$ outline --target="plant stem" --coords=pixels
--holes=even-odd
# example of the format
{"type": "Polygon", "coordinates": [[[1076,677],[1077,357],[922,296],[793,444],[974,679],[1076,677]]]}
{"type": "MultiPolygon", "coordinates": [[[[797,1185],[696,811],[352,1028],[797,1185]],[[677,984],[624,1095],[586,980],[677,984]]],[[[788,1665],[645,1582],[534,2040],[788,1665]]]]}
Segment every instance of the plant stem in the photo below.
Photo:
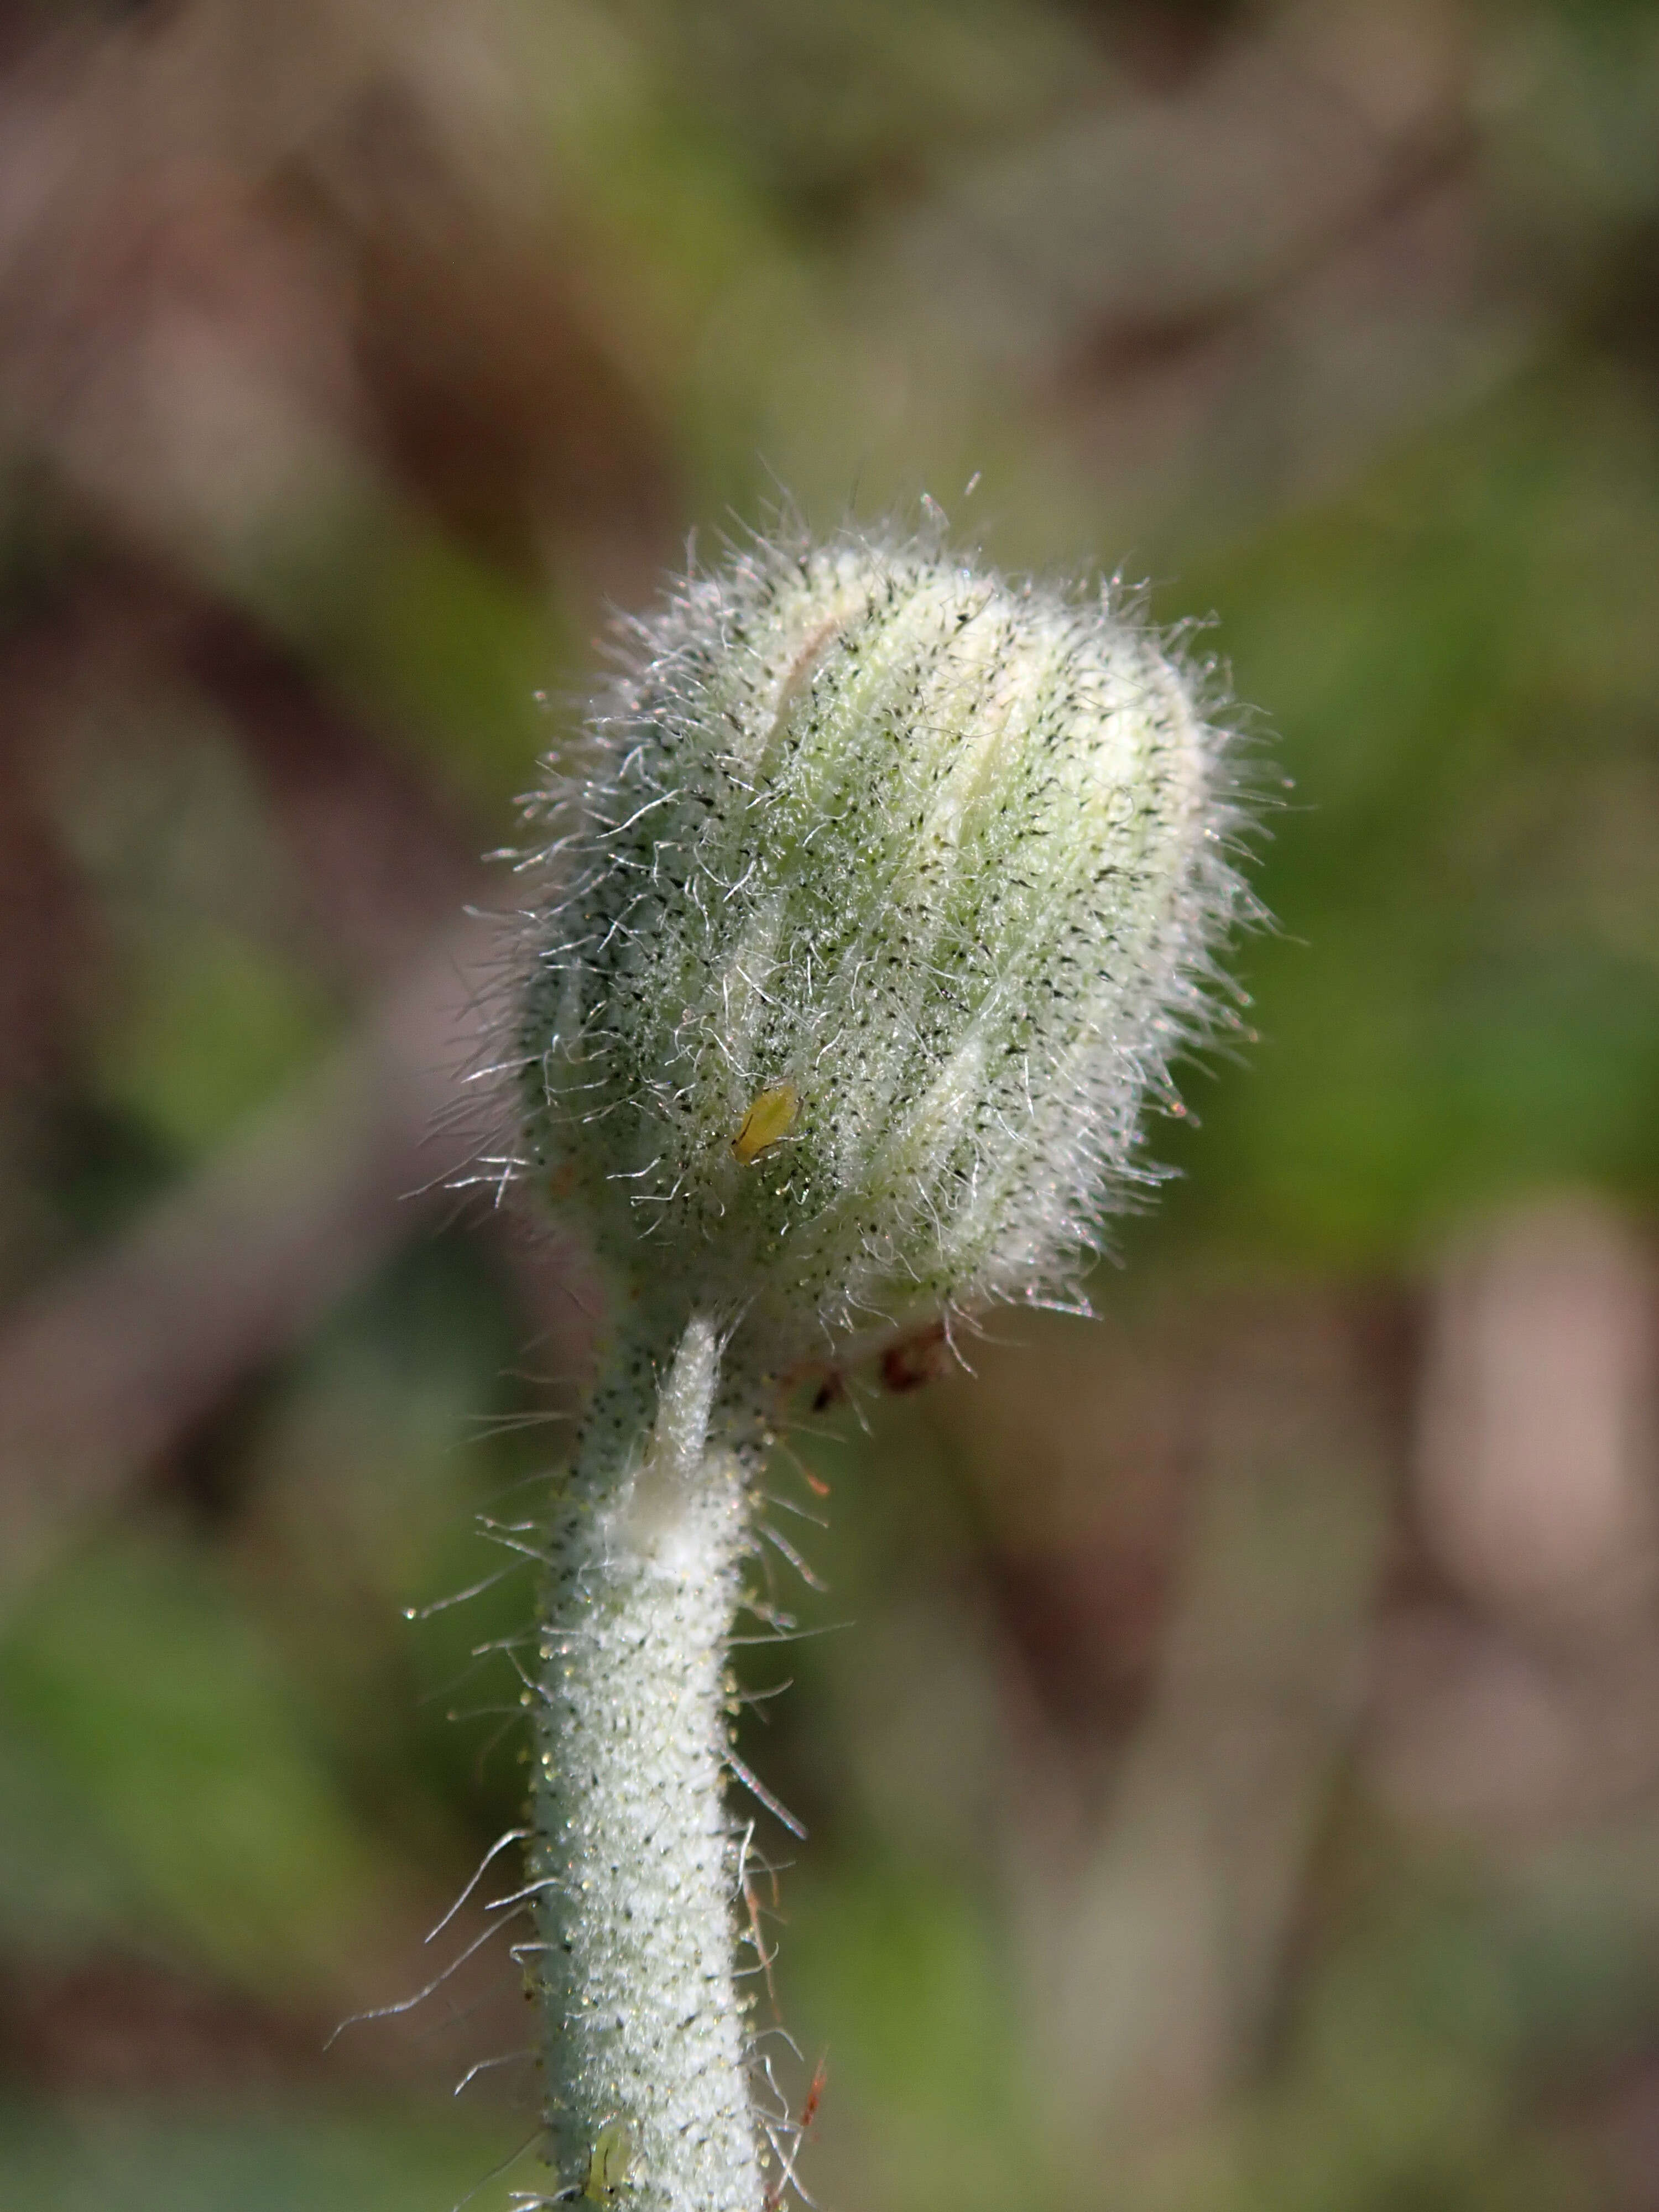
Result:
{"type": "Polygon", "coordinates": [[[758,1431],[718,1397],[721,1344],[714,1322],[694,1315],[680,1334],[638,1328],[601,1377],[555,1513],[536,1698],[532,1850],[549,2114],[565,2182],[601,2203],[622,2201],[640,2212],[762,2212],[763,2199],[745,2057],[746,2027],[732,1981],[737,1847],[721,1795],[727,1732],[726,1649],[749,1535],[746,1473],[758,1431]]]}

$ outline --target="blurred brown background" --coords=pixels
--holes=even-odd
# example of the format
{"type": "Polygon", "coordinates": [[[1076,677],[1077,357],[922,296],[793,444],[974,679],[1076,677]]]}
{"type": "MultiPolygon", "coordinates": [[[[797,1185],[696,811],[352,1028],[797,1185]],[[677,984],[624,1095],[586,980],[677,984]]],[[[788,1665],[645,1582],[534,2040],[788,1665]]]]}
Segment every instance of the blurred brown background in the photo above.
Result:
{"type": "MultiPolygon", "coordinates": [[[[23,2212],[445,2212],[530,2136],[535,2097],[511,1966],[486,1944],[428,2005],[321,2045],[342,2016],[410,1993],[483,1929],[478,1892],[433,1948],[420,1940],[517,1808],[519,1577],[416,1623],[403,1616],[493,1571],[473,1516],[523,1517],[559,1444],[592,1324],[581,1259],[439,1188],[482,935],[461,909],[507,896],[481,862],[590,676],[605,611],[787,490],[820,526],[939,502],[1005,564],[1122,568],[1163,621],[1194,620],[1260,717],[1266,897],[1280,926],[1240,951],[1261,1038],[1154,1139],[1182,1175],[1097,1282],[1098,1322],[998,1316],[965,1376],[896,1397],[874,1377],[794,1443],[834,1495],[811,1553],[832,1595],[778,1590],[816,1637],[750,1660],[744,1753],[811,1827],[782,1887],[778,2001],[830,2087],[802,2175],[827,2212],[950,2212],[1042,2202],[1146,2212],[1659,2209],[1659,18],[1637,0],[1358,0],[1328,6],[1114,0],[10,0],[0,32],[0,2201],[23,2212]]],[[[538,2172],[526,2155],[470,2200],[497,2211],[538,2172]]]]}

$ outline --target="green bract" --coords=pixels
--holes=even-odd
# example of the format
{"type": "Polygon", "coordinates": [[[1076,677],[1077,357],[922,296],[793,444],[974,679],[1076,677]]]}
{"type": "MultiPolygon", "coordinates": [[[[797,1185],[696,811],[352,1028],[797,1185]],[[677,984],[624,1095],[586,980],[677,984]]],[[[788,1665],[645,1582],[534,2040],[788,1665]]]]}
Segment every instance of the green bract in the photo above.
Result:
{"type": "Polygon", "coordinates": [[[1148,1091],[1167,1092],[1170,1054],[1210,1021],[1211,946],[1238,904],[1221,736],[1200,711],[1190,676],[1104,589],[1085,599],[948,558],[935,544],[847,537],[823,547],[757,545],[629,627],[625,665],[591,721],[591,772],[547,793],[556,888],[532,922],[535,964],[522,1035],[532,1159],[555,1191],[583,1200],[607,1256],[698,1310],[744,1315],[762,1341],[805,1354],[848,1331],[1056,1287],[1137,1168],[1137,1117],[1148,1091]]]}

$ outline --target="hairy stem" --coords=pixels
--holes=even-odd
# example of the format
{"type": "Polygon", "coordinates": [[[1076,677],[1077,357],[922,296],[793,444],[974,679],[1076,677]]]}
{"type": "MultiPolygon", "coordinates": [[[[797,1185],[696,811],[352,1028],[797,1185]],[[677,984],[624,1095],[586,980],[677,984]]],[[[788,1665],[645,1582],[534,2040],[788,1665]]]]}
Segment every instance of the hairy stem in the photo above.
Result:
{"type": "Polygon", "coordinates": [[[641,2212],[762,2212],[763,2198],[745,2061],[746,2029],[733,1984],[734,1836],[722,1802],[727,1644],[748,1539],[745,1469],[752,1431],[732,1418],[719,1398],[720,1341],[714,1322],[694,1315],[676,1345],[642,1331],[621,1349],[598,1387],[556,1515],[541,1636],[531,1878],[535,1886],[549,2116],[566,2185],[601,2203],[623,2202],[641,2212]]]}

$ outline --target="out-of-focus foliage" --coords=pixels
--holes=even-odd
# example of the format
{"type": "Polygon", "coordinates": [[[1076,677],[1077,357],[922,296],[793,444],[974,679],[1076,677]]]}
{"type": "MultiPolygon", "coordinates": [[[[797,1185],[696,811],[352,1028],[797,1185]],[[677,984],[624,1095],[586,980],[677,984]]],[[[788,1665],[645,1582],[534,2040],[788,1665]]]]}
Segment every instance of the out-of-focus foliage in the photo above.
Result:
{"type": "Polygon", "coordinates": [[[534,751],[565,742],[608,604],[644,600],[666,566],[791,498],[817,525],[937,501],[1008,567],[1121,568],[1247,702],[1267,929],[1238,951],[1254,1038],[1152,1136],[1182,1178],[1121,1233],[1097,1323],[1021,1316],[913,1399],[867,1376],[793,1439],[831,1498],[776,1475],[831,1596],[773,1581],[811,1637],[744,1654],[744,1755],[811,1828],[777,1891],[778,2080],[797,2106],[826,2044],[829,2085],[801,2176],[827,2212],[1061,2202],[1145,2212],[1550,2212],[1659,2204],[1659,14],[1639,0],[1224,4],[1224,0],[200,0],[124,7],[17,7],[0,27],[0,2202],[21,2208],[429,2208],[536,2185],[523,2001],[483,1904],[514,1887],[506,1853],[431,1947],[422,1941],[520,1805],[516,1673],[531,1578],[472,1524],[531,1522],[583,1373],[599,1294],[580,1255],[433,1190],[467,1146],[452,1117],[485,932],[453,928],[467,901],[511,902],[475,856],[506,840],[534,751]],[[330,2030],[415,1991],[483,1937],[450,1983],[409,2014],[330,2030]]]}

